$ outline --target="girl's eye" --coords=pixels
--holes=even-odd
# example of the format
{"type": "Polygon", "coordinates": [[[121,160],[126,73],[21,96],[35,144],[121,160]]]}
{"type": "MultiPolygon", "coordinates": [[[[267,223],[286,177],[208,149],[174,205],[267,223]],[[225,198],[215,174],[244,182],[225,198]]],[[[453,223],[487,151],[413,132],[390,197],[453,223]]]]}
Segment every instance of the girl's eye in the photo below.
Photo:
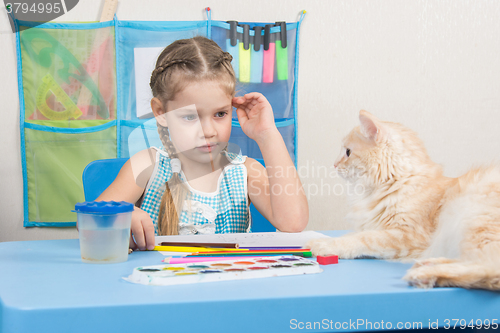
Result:
{"type": "Polygon", "coordinates": [[[197,119],[197,115],[186,115],[182,117],[184,120],[188,121],[192,121],[197,119]]]}
{"type": "Polygon", "coordinates": [[[222,111],[220,112],[218,112],[215,114],[216,118],[220,118],[224,117],[227,113],[228,112],[222,111]]]}
{"type": "Polygon", "coordinates": [[[351,152],[352,151],[348,148],[347,147],[346,152],[347,157],[349,157],[351,152]]]}

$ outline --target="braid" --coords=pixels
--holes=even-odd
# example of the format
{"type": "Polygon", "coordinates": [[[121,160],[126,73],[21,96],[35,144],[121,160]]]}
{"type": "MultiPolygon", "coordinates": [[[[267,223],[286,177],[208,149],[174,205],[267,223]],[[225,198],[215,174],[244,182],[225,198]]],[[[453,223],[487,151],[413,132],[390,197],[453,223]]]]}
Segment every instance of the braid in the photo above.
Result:
{"type": "MultiPolygon", "coordinates": [[[[178,227],[183,206],[188,193],[188,189],[182,181],[179,175],[176,171],[166,183],[165,191],[162,197],[158,217],[158,235],[178,235],[178,227]]],[[[163,145],[171,160],[179,157],[174,146],[169,137],[168,127],[164,127],[157,123],[158,132],[163,145]]]]}
{"type": "Polygon", "coordinates": [[[158,134],[159,132],[160,139],[162,143],[170,158],[176,158],[179,156],[178,155],[173,144],[170,139],[168,127],[164,127],[159,124],[157,124],[158,134]]]}
{"type": "Polygon", "coordinates": [[[167,69],[172,66],[177,65],[187,65],[192,63],[192,61],[188,59],[172,59],[157,67],[155,69],[152,73],[150,81],[150,86],[152,90],[153,88],[156,83],[158,76],[159,76],[167,69]]]}
{"type": "Polygon", "coordinates": [[[224,62],[226,62],[226,61],[230,63],[233,59],[232,55],[228,52],[223,52],[219,58],[215,61],[213,67],[217,67],[218,66],[224,62]]]}

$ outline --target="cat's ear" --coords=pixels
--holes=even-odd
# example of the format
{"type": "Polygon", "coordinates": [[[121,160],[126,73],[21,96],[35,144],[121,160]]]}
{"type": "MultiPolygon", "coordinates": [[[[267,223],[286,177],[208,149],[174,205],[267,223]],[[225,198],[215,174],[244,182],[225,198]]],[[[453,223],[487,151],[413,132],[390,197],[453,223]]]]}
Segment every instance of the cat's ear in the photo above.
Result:
{"type": "Polygon", "coordinates": [[[376,142],[381,142],[386,139],[387,134],[386,130],[380,121],[374,116],[370,113],[362,109],[359,114],[359,119],[360,121],[362,134],[367,138],[376,142]]]}

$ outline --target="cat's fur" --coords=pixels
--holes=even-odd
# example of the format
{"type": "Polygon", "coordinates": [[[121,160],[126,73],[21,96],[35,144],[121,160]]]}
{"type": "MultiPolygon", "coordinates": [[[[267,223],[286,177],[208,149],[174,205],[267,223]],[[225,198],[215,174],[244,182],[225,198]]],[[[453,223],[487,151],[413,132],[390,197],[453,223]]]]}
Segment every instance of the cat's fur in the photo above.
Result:
{"type": "Polygon", "coordinates": [[[359,117],[361,125],[353,129],[343,141],[343,149],[335,164],[339,174],[349,182],[357,185],[358,196],[351,197],[351,207],[347,218],[353,222],[357,231],[338,238],[312,240],[305,246],[311,249],[314,255],[336,254],[347,259],[368,256],[383,259],[418,259],[414,266],[409,270],[404,278],[412,285],[424,288],[447,286],[500,290],[500,166],[492,166],[476,168],[457,178],[443,177],[441,166],[431,161],[422,142],[413,131],[399,124],[381,121],[366,111],[361,111],[359,117]],[[360,184],[365,190],[359,195],[360,184]]]}

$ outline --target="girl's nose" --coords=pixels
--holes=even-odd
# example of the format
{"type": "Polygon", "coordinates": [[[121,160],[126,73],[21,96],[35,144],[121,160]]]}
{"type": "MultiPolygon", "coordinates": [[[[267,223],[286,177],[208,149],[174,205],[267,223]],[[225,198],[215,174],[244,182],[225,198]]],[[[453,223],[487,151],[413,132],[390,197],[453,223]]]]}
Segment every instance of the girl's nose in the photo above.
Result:
{"type": "Polygon", "coordinates": [[[215,127],[211,120],[207,120],[203,122],[202,123],[202,128],[203,134],[205,138],[209,138],[215,136],[217,132],[216,131],[215,127]]]}

